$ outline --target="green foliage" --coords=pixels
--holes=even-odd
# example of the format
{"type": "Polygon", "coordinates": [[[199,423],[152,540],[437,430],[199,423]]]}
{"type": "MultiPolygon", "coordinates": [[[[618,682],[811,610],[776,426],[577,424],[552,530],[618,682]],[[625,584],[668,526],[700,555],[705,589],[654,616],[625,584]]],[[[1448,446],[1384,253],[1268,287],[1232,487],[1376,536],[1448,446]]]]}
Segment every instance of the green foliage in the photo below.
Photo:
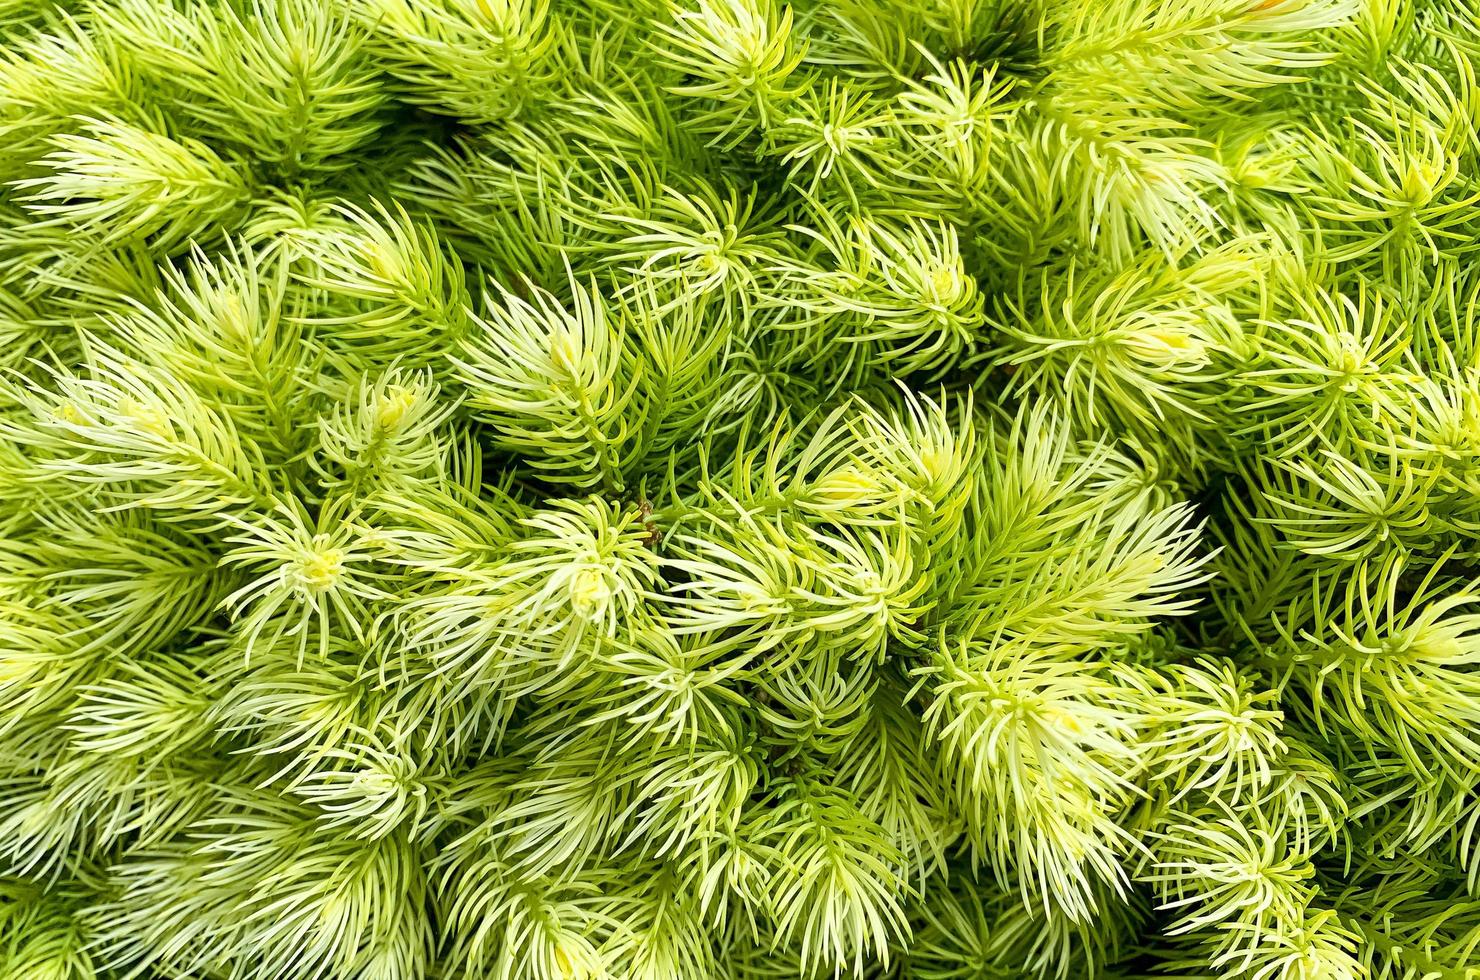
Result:
{"type": "Polygon", "coordinates": [[[0,977],[31,980],[1056,980],[1169,976],[1270,980],[1480,979],[1480,132],[1480,12],[1464,0],[0,0],[0,977]]]}

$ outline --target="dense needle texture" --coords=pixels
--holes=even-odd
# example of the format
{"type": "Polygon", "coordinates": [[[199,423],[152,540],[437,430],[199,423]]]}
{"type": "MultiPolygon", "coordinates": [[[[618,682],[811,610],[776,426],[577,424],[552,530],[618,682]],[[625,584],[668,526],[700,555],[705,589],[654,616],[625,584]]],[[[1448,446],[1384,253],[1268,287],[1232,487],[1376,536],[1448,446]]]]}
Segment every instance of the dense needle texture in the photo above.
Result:
{"type": "Polygon", "coordinates": [[[1480,2],[1459,0],[0,0],[0,980],[1477,980],[1480,970],[1480,2]]]}

